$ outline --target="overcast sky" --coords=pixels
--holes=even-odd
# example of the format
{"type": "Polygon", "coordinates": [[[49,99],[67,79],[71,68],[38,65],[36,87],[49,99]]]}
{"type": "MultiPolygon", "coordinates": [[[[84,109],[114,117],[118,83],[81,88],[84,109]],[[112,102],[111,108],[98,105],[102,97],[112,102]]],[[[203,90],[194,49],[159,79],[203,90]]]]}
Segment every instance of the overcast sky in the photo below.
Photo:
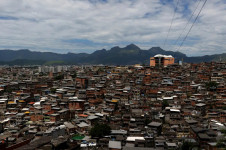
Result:
{"type": "MultiPolygon", "coordinates": [[[[143,49],[147,49],[158,46],[166,50],[177,51],[179,46],[190,27],[205,0],[179,0],[178,8],[175,14],[175,18],[165,46],[164,44],[174,12],[176,6],[177,0],[89,0],[0,0],[0,49],[11,49],[16,50],[25,48],[34,51],[48,51],[60,53],[74,52],[75,53],[83,52],[90,53],[99,49],[108,49],[117,45],[123,47],[131,43],[135,44],[143,49]],[[196,6],[197,8],[190,22],[184,32],[182,32],[196,6]],[[176,41],[181,33],[183,34],[177,44],[176,41]]],[[[199,17],[183,45],[179,50],[189,56],[196,56],[226,52],[226,0],[208,0],[199,17]]]]}

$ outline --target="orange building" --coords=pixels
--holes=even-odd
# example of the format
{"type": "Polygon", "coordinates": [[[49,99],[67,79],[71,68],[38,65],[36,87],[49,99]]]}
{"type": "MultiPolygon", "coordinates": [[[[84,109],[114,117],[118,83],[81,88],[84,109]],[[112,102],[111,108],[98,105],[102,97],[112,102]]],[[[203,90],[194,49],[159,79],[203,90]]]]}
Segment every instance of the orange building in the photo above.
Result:
{"type": "Polygon", "coordinates": [[[174,57],[173,57],[170,55],[165,55],[157,54],[159,55],[155,55],[155,56],[150,58],[150,66],[167,66],[173,64],[174,64],[174,59],[175,61],[174,57]]]}

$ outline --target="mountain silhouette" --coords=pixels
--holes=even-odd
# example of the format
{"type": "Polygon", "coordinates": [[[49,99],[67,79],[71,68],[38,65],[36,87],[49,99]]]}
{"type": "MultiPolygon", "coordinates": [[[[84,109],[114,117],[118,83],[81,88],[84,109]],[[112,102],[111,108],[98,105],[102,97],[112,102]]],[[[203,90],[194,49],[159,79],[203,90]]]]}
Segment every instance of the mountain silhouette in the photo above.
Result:
{"type": "Polygon", "coordinates": [[[93,64],[116,65],[131,65],[139,63],[140,64],[149,64],[150,57],[152,57],[157,54],[171,55],[175,58],[176,62],[182,59],[186,62],[197,63],[202,62],[219,61],[220,57],[223,61],[226,57],[226,53],[221,54],[209,55],[197,57],[188,57],[184,54],[180,52],[168,51],[163,50],[159,47],[153,47],[147,50],[143,50],[134,44],[131,44],[121,48],[122,47],[116,46],[108,50],[104,49],[96,51],[90,54],[84,53],[73,53],[61,54],[50,52],[43,52],[31,51],[27,49],[15,50],[0,50],[0,64],[3,65],[7,64],[12,65],[33,65],[35,64],[40,65],[47,64],[51,61],[59,61],[63,64],[93,64]]]}

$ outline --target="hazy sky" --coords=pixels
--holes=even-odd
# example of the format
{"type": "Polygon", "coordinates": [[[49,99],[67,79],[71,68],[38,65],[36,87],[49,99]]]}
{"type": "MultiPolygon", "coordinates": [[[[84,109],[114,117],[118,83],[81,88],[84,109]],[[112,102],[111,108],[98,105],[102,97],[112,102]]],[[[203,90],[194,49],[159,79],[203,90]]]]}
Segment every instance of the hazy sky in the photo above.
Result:
{"type": "MultiPolygon", "coordinates": [[[[131,43],[133,43],[144,49],[148,49],[154,46],[158,46],[166,50],[176,51],[201,7],[205,0],[180,0],[178,6],[167,43],[163,46],[174,12],[176,6],[177,0],[90,0],[0,0],[0,49],[21,49],[26,48],[35,51],[50,51],[60,53],[75,52],[73,53],[84,52],[90,53],[95,50],[104,48],[108,49],[117,45],[123,47],[131,43]],[[192,13],[197,6],[197,9],[186,30],[182,35],[180,40],[175,45],[175,42],[183,30],[192,13]]],[[[226,52],[226,0],[208,0],[192,30],[184,44],[179,51],[191,56],[221,53],[226,52]]]]}

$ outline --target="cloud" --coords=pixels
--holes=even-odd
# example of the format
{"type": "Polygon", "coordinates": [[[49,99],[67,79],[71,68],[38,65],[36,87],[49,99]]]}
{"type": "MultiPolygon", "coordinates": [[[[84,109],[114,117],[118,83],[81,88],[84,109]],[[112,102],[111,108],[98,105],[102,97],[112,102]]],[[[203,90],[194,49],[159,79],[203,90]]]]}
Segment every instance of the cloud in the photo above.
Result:
{"type": "MultiPolygon", "coordinates": [[[[116,45],[123,46],[128,43],[134,43],[143,48],[147,49],[153,46],[160,46],[167,50],[177,50],[181,40],[175,46],[174,44],[198,2],[198,0],[184,1],[180,1],[168,40],[165,47],[162,46],[165,40],[175,7],[177,1],[159,0],[152,1],[148,0],[47,0],[43,1],[37,0],[8,0],[6,1],[0,1],[0,26],[1,30],[0,39],[0,48],[28,48],[32,50],[46,51],[50,51],[62,53],[71,52],[91,52],[95,50],[104,48],[108,49],[116,45]]],[[[224,0],[217,0],[213,1],[208,1],[196,23],[180,51],[189,55],[201,55],[219,53],[225,52],[226,30],[225,32],[226,16],[225,12],[226,6],[224,0]]],[[[205,1],[201,0],[199,10],[201,5],[205,1]]],[[[195,12],[195,17],[198,11],[195,12]]]]}

